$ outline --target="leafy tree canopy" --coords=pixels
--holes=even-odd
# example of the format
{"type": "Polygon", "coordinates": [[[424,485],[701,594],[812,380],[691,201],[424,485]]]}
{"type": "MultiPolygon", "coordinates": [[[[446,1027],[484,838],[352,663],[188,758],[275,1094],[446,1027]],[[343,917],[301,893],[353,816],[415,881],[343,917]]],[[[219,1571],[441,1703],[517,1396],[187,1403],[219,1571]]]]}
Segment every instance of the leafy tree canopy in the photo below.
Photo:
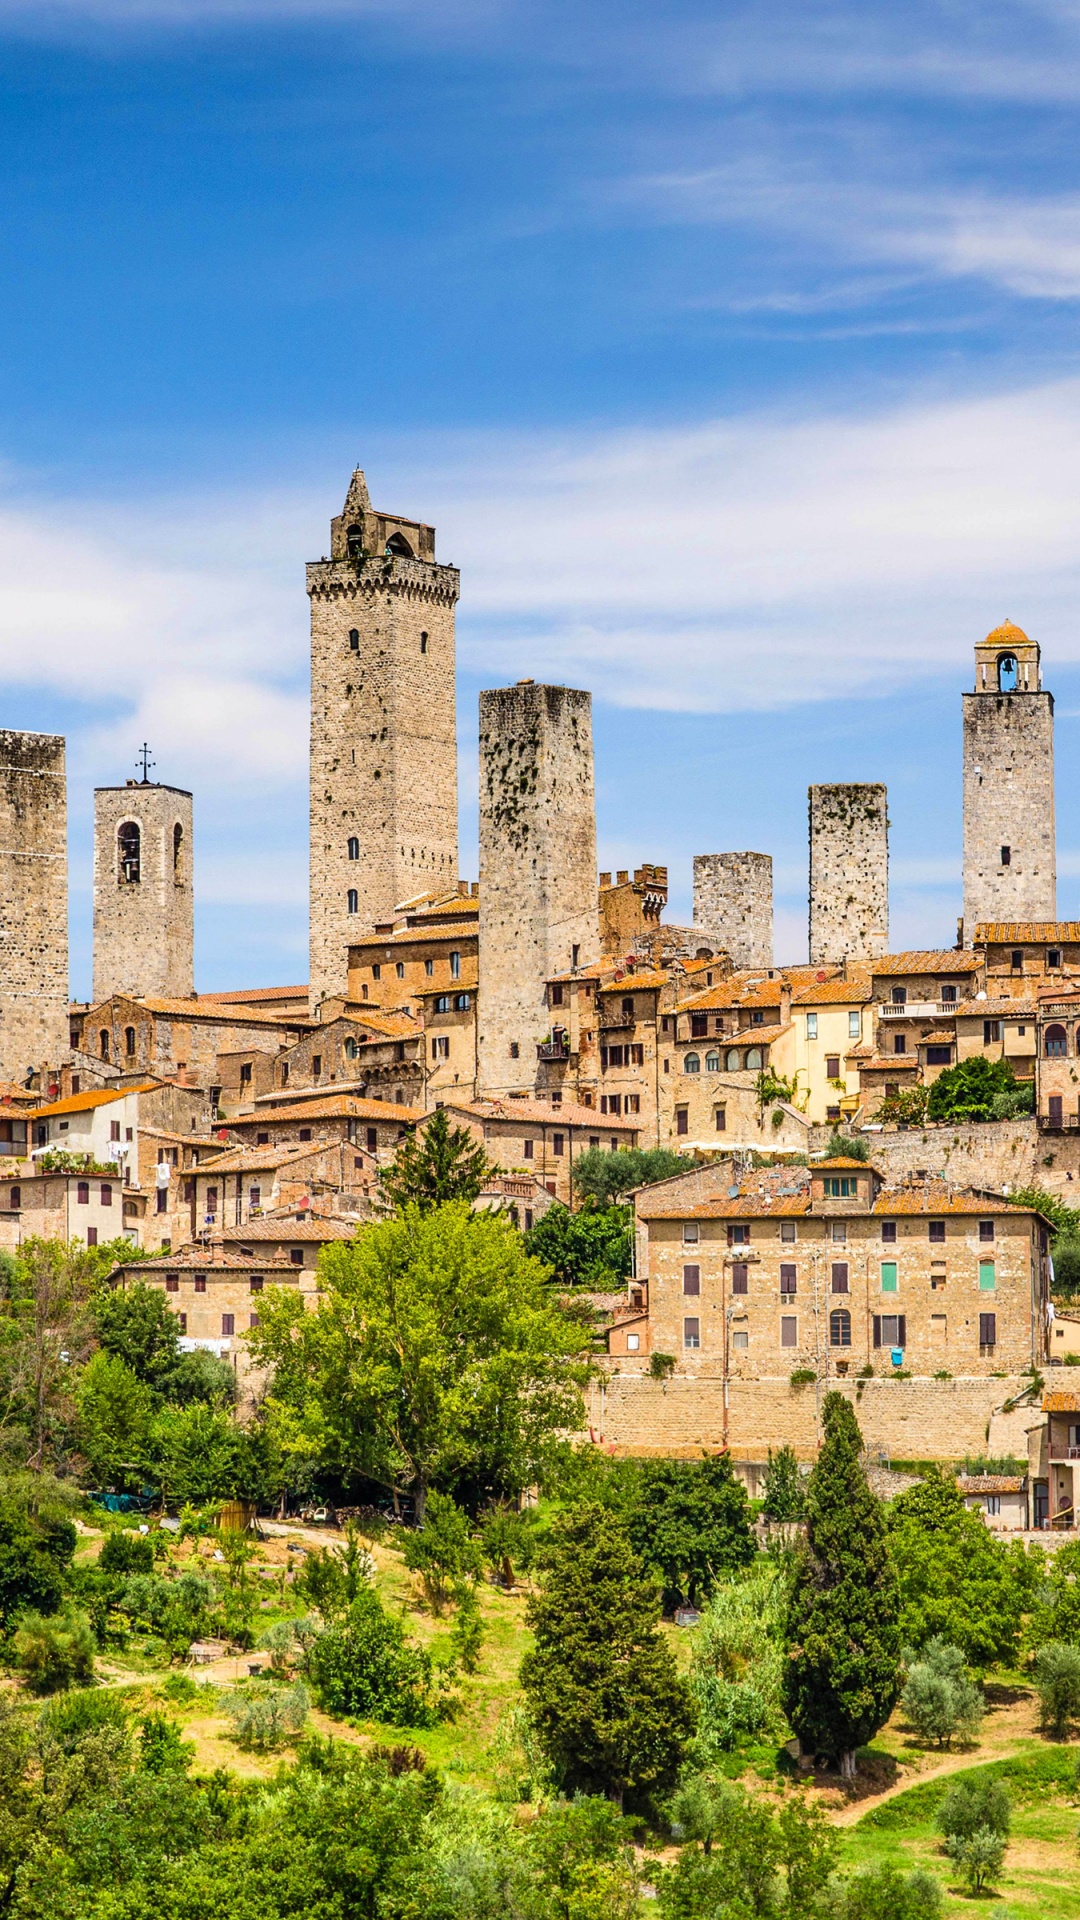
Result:
{"type": "Polygon", "coordinates": [[[574,1188],[579,1197],[593,1201],[601,1206],[609,1206],[622,1195],[640,1186],[651,1184],[688,1170],[689,1161],[670,1149],[622,1149],[614,1151],[592,1148],[581,1154],[574,1166],[572,1175],[574,1188]]]}
{"type": "Polygon", "coordinates": [[[257,1501],[271,1498],[281,1481],[273,1450],[263,1429],[240,1427],[225,1409],[196,1402],[186,1407],[166,1406],[153,1418],[148,1443],[153,1472],[169,1503],[200,1505],[219,1499],[240,1498],[257,1501]]]}
{"type": "Polygon", "coordinates": [[[631,1543],[645,1565],[661,1579],[664,1610],[671,1611],[682,1601],[702,1604],[722,1575],[750,1565],[757,1553],[745,1490],[733,1473],[728,1456],[717,1453],[698,1462],[660,1461],[626,1462],[616,1481],[621,1516],[631,1543]]]}
{"type": "Polygon", "coordinates": [[[412,1205],[424,1212],[454,1202],[471,1202],[477,1198],[493,1168],[483,1149],[464,1126],[450,1127],[444,1109],[437,1108],[431,1120],[413,1133],[402,1143],[391,1166],[379,1174],[382,1191],[398,1211],[412,1205]]]}
{"type": "Polygon", "coordinates": [[[927,1101],[927,1118],[932,1121],[986,1121],[1032,1110],[1033,1085],[1017,1083],[1011,1064],[1005,1059],[993,1061],[984,1055],[974,1055],[941,1073],[930,1088],[927,1101]]]}
{"type": "Polygon", "coordinates": [[[904,1643],[918,1649],[935,1636],[960,1649],[971,1664],[980,1668],[1016,1659],[1021,1617],[1028,1600],[1030,1573],[1022,1545],[1007,1546],[990,1531],[979,1514],[968,1510],[954,1481],[935,1469],[889,1504],[886,1515],[889,1548],[898,1583],[901,1606],[900,1622],[904,1643]]]}
{"type": "Polygon", "coordinates": [[[249,1336],[255,1357],[275,1369],[267,1410],[273,1431],[286,1453],[311,1459],[347,1478],[362,1476],[413,1496],[420,1519],[429,1487],[450,1491],[463,1479],[493,1495],[514,1494],[541,1478],[557,1450],[559,1433],[581,1425],[586,1336],[549,1297],[544,1267],[524,1251],[520,1234],[505,1220],[458,1203],[427,1210],[411,1203],[394,1219],[362,1230],[352,1243],[334,1243],[320,1258],[322,1293],[314,1313],[283,1287],[263,1305],[260,1326],[249,1336]]]}
{"type": "Polygon", "coordinates": [[[552,1269],[554,1278],[561,1286],[582,1286],[600,1290],[617,1288],[630,1273],[632,1264],[632,1208],[623,1206],[589,1207],[575,1213],[558,1203],[550,1207],[524,1235],[527,1251],[552,1269]]]}
{"type": "Polygon", "coordinates": [[[798,1522],[805,1512],[805,1482],[793,1449],[784,1445],[774,1456],[770,1448],[763,1480],[763,1494],[762,1513],[766,1520],[779,1524],[798,1522]]]}

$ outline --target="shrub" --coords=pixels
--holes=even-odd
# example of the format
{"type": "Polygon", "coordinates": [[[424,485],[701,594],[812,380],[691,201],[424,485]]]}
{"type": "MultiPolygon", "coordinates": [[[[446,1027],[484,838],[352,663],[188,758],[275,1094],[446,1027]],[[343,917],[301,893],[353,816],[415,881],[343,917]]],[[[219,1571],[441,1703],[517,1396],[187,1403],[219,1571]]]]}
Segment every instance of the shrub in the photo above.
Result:
{"type": "Polygon", "coordinates": [[[971,1780],[957,1779],[947,1790],[938,1808],[935,1820],[936,1829],[949,1839],[969,1839],[978,1831],[989,1830],[1006,1840],[1011,1826],[1011,1803],[1007,1789],[1001,1780],[986,1776],[971,1780]]]}
{"type": "Polygon", "coordinates": [[[1008,1840],[988,1827],[979,1829],[968,1837],[950,1836],[946,1843],[946,1852],[962,1868],[967,1879],[969,1893],[977,1895],[994,1882],[1000,1873],[1008,1840]]]}
{"type": "Polygon", "coordinates": [[[464,1672],[471,1675],[477,1671],[485,1630],[475,1586],[472,1582],[464,1582],[455,1588],[457,1611],[450,1637],[452,1654],[464,1672]]]}
{"type": "Polygon", "coordinates": [[[513,1589],[516,1566],[526,1569],[532,1564],[535,1547],[535,1536],[529,1515],[500,1504],[481,1518],[481,1541],[484,1560],[500,1586],[508,1590],[513,1589]]]}
{"type": "Polygon", "coordinates": [[[1040,1699],[1042,1725],[1059,1738],[1067,1737],[1071,1720],[1080,1717],[1080,1647],[1061,1641],[1051,1641],[1039,1649],[1035,1659],[1034,1676],[1040,1699]]]}
{"type": "Polygon", "coordinates": [[[632,1545],[643,1561],[662,1581],[664,1610],[671,1611],[683,1600],[700,1605],[722,1575],[748,1565],[756,1558],[756,1544],[750,1523],[746,1491],[734,1475],[728,1456],[720,1454],[695,1462],[663,1461],[628,1462],[616,1470],[611,1490],[632,1545]]]}
{"type": "Polygon", "coordinates": [[[482,1565],[481,1549],[472,1537],[467,1517],[451,1498],[434,1491],[428,1496],[422,1529],[406,1535],[403,1558],[408,1569],[419,1574],[425,1600],[434,1613],[441,1612],[453,1588],[467,1578],[479,1576],[482,1565]]]}
{"type": "Polygon", "coordinates": [[[154,1568],[154,1548],[150,1537],[128,1529],[115,1529],[108,1534],[101,1549],[97,1564],[100,1572],[125,1575],[142,1573],[151,1574],[154,1568]]]}
{"type": "Polygon", "coordinates": [[[21,1616],[14,1640],[17,1664],[26,1677],[30,1691],[40,1694],[56,1692],[75,1684],[85,1684],[92,1680],[94,1669],[94,1638],[88,1619],[70,1606],[50,1617],[30,1610],[21,1616]]]}
{"type": "Polygon", "coordinates": [[[438,1717],[431,1700],[432,1666],[427,1652],[408,1645],[402,1623],[386,1614],[372,1588],[359,1592],[341,1621],[330,1625],[314,1639],[308,1655],[307,1670],[322,1703],[333,1714],[354,1714],[399,1725],[421,1727],[433,1725],[438,1717]]]}
{"type": "Polygon", "coordinates": [[[101,1688],[79,1688],[59,1694],[43,1708],[38,1720],[39,1741],[60,1747],[66,1753],[73,1752],[85,1735],[107,1727],[126,1732],[128,1723],[123,1698],[118,1692],[101,1688]]]}
{"type": "Polygon", "coordinates": [[[583,1286],[604,1290],[618,1287],[632,1269],[632,1210],[629,1206],[587,1207],[575,1213],[558,1204],[551,1206],[523,1236],[526,1250],[553,1270],[554,1280],[562,1286],[583,1286]]]}
{"type": "Polygon", "coordinates": [[[233,1723],[233,1737],[244,1750],[266,1751],[275,1749],[303,1730],[309,1712],[310,1696],[303,1682],[298,1681],[288,1688],[251,1688],[237,1691],[227,1696],[223,1704],[233,1723]]]}
{"type": "Polygon", "coordinates": [[[760,1738],[783,1731],[784,1721],[780,1692],[784,1652],[781,1635],[785,1587],[774,1566],[761,1566],[716,1588],[693,1638],[689,1684],[699,1715],[699,1739],[704,1760],[712,1751],[733,1749],[741,1738],[760,1738]]]}
{"type": "Polygon", "coordinates": [[[1011,1064],[1005,1060],[992,1061],[981,1053],[962,1061],[940,1074],[929,1090],[926,1111],[930,1121],[983,1121],[1031,1110],[1031,1088],[1018,1085],[1011,1064]],[[996,1096],[1006,1096],[1007,1115],[994,1114],[996,1096]]]}
{"type": "Polygon", "coordinates": [[[907,1875],[889,1863],[862,1871],[849,1878],[832,1882],[826,1893],[824,1911],[829,1920],[937,1920],[942,1911],[944,1902],[940,1880],[921,1869],[907,1875]]]}
{"type": "Polygon", "coordinates": [[[151,1713],[139,1721],[140,1745],[140,1765],[143,1771],[156,1775],[166,1775],[186,1772],[194,1757],[194,1745],[184,1741],[176,1724],[162,1713],[151,1713]]]}
{"type": "Polygon", "coordinates": [[[936,1637],[928,1641],[919,1658],[908,1655],[908,1676],[901,1702],[902,1708],[912,1726],[922,1738],[933,1741],[941,1748],[947,1748],[955,1736],[969,1737],[978,1727],[985,1709],[981,1689],[968,1677],[963,1651],[936,1637]]]}
{"type": "Polygon", "coordinates": [[[575,1192],[582,1198],[592,1198],[603,1206],[609,1206],[622,1195],[637,1187],[663,1180],[686,1170],[687,1161],[672,1149],[622,1149],[610,1152],[594,1147],[579,1155],[574,1165],[572,1175],[575,1192]]]}
{"type": "Polygon", "coordinates": [[[803,1517],[805,1510],[805,1486],[794,1451],[790,1446],[783,1446],[774,1457],[770,1447],[763,1483],[762,1515],[767,1521],[780,1524],[797,1522],[803,1517]]]}
{"type": "Polygon", "coordinates": [[[363,1588],[370,1584],[374,1576],[375,1564],[371,1554],[361,1543],[360,1529],[354,1520],[346,1524],[344,1545],[309,1552],[294,1583],[295,1591],[317,1608],[326,1621],[335,1618],[345,1612],[363,1588]]]}

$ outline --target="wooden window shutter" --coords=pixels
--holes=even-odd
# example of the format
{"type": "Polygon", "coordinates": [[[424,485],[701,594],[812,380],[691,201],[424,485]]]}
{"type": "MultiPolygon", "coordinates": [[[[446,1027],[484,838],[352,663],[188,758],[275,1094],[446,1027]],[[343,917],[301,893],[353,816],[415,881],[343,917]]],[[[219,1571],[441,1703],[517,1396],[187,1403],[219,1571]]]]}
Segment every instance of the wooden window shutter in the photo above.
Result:
{"type": "Polygon", "coordinates": [[[881,1346],[881,1315],[873,1315],[873,1347],[878,1350],[881,1346]]]}

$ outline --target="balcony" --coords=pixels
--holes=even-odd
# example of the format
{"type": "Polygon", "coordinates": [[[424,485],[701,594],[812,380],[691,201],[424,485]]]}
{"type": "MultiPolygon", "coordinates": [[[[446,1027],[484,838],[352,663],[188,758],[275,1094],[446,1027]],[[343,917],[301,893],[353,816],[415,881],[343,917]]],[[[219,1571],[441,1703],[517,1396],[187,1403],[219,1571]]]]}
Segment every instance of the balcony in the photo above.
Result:
{"type": "Polygon", "coordinates": [[[1077,1131],[1080,1127],[1080,1112],[1053,1116],[1045,1114],[1038,1114],[1037,1119],[1040,1130],[1057,1132],[1068,1131],[1077,1131]]]}
{"type": "Polygon", "coordinates": [[[1060,1463],[1080,1461],[1080,1446],[1068,1446],[1056,1442],[1051,1444],[1049,1452],[1049,1459],[1051,1463],[1060,1463]]]}
{"type": "Polygon", "coordinates": [[[879,1006],[879,1016],[885,1020],[954,1018],[958,1010],[957,1004],[934,1001],[925,1001],[900,1004],[886,1003],[879,1006]]]}
{"type": "Polygon", "coordinates": [[[539,1062],[564,1062],[570,1060],[571,1052],[568,1037],[560,1036],[537,1044],[537,1054],[539,1062]]]}
{"type": "Polygon", "coordinates": [[[634,1017],[632,1013],[609,1009],[601,1012],[598,1023],[601,1030],[624,1029],[632,1027],[634,1023],[634,1017]]]}

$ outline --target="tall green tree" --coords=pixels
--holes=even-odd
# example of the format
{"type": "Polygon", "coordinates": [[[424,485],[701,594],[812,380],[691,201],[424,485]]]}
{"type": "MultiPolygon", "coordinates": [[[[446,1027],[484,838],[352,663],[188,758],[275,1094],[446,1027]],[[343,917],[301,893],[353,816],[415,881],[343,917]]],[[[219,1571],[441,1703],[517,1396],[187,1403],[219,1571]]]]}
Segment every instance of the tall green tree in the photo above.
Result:
{"type": "Polygon", "coordinates": [[[550,1300],[544,1268],[525,1253],[520,1236],[507,1220],[457,1203],[427,1211],[411,1203],[395,1219],[363,1229],[353,1242],[329,1246],[320,1258],[321,1295],[313,1313],[285,1287],[264,1298],[260,1326],[249,1337],[255,1357],[275,1370],[266,1408],[272,1430],[286,1453],[309,1460],[347,1479],[365,1478],[412,1498],[421,1521],[429,1488],[451,1491],[463,1481],[491,1495],[516,1494],[540,1478],[557,1452],[560,1433],[578,1428],[584,1413],[580,1390],[588,1376],[587,1335],[550,1300]]]}
{"type": "Polygon", "coordinates": [[[849,1401],[837,1392],[825,1398],[823,1444],[807,1486],[805,1543],[797,1561],[786,1620],[787,1655],[782,1691],[788,1718],[804,1748],[839,1763],[843,1777],[855,1777],[856,1748],[870,1740],[887,1719],[900,1694],[901,1646],[898,1591],[889,1559],[882,1506],[870,1489],[861,1463],[862,1437],[849,1401]]]}
{"type": "Polygon", "coordinates": [[[602,1794],[622,1805],[626,1794],[642,1802],[673,1787],[694,1725],[690,1693],[658,1628],[661,1592],[609,1511],[598,1505],[576,1507],[556,1521],[545,1557],[543,1588],[530,1603],[527,1618],[536,1639],[521,1663],[520,1678],[537,1737],[559,1786],[567,1793],[602,1794]]]}
{"type": "Polygon", "coordinates": [[[575,1193],[582,1199],[590,1199],[602,1206],[608,1206],[636,1187],[665,1179],[687,1170],[688,1161],[671,1149],[622,1149],[609,1152],[596,1147],[582,1153],[574,1165],[572,1176],[575,1193]]]}
{"type": "Polygon", "coordinates": [[[900,1626],[904,1643],[918,1649],[934,1637],[961,1649],[968,1663],[981,1668],[1016,1658],[1022,1616],[1030,1600],[1031,1569],[1021,1544],[1006,1545],[989,1530],[979,1514],[966,1508],[955,1481],[935,1468],[891,1502],[884,1516],[890,1555],[897,1579],[901,1604],[900,1626]]]}
{"type": "Polygon", "coordinates": [[[617,1288],[630,1273],[632,1264],[632,1209],[628,1207],[589,1207],[576,1212],[560,1204],[552,1205],[524,1235],[528,1252],[552,1268],[555,1281],[564,1286],[585,1286],[602,1289],[617,1288]]]}
{"type": "Polygon", "coordinates": [[[430,1122],[413,1132],[402,1144],[390,1166],[379,1175],[383,1193],[398,1211],[412,1205],[425,1212],[452,1202],[471,1202],[477,1198],[493,1168],[483,1149],[464,1126],[450,1127],[444,1109],[437,1108],[430,1122]]]}
{"type": "Polygon", "coordinates": [[[805,1510],[805,1484],[794,1450],[789,1446],[782,1446],[774,1457],[770,1448],[763,1480],[762,1514],[767,1521],[778,1524],[789,1524],[801,1520],[805,1510]]]}
{"type": "Polygon", "coordinates": [[[657,1460],[631,1464],[624,1480],[624,1502],[620,1510],[630,1541],[647,1567],[661,1578],[664,1610],[671,1610],[682,1601],[702,1605],[722,1575],[749,1566],[757,1553],[745,1490],[734,1474],[727,1454],[716,1454],[695,1462],[657,1460]]]}
{"type": "Polygon", "coordinates": [[[92,1485],[126,1490],[146,1475],[147,1445],[154,1408],[152,1392],[122,1359],[99,1348],[82,1371],[76,1390],[78,1444],[87,1462],[92,1485]]]}

